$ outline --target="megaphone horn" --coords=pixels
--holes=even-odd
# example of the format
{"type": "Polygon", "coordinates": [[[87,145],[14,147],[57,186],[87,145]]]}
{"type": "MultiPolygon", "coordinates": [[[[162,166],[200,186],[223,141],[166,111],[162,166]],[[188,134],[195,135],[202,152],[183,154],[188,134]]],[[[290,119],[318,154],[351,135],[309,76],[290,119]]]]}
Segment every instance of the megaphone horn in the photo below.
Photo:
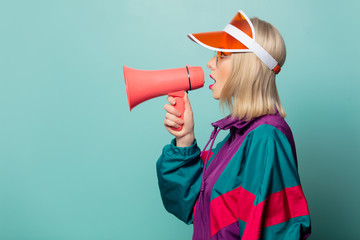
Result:
{"type": "Polygon", "coordinates": [[[182,119],[184,112],[184,103],[183,101],[184,91],[192,90],[203,87],[204,83],[204,73],[201,67],[196,66],[194,67],[187,66],[184,68],[169,69],[161,70],[141,70],[130,68],[124,65],[123,66],[125,83],[130,111],[136,106],[141,103],[152,98],[158,97],[163,95],[167,95],[175,97],[176,103],[174,106],[181,112],[182,119]]]}

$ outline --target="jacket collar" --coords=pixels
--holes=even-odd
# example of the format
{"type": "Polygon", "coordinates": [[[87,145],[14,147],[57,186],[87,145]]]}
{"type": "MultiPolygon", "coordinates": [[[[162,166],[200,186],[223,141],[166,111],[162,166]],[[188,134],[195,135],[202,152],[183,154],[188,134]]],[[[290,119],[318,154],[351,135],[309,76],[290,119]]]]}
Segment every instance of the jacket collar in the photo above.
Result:
{"type": "MultiPolygon", "coordinates": [[[[228,116],[224,118],[213,123],[212,124],[213,127],[218,128],[222,130],[226,130],[230,129],[232,131],[239,132],[237,131],[242,131],[248,128],[256,122],[265,117],[269,116],[270,115],[265,115],[255,118],[252,119],[248,121],[243,120],[239,120],[239,119],[230,115],[228,115],[228,116]]],[[[275,111],[277,112],[273,115],[276,116],[280,116],[278,111],[275,111]]]]}
{"type": "Polygon", "coordinates": [[[241,120],[240,120],[237,118],[233,117],[230,115],[228,115],[228,116],[224,118],[213,123],[212,122],[212,126],[223,130],[227,130],[231,128],[240,129],[244,128],[245,127],[253,122],[253,119],[249,121],[241,120]]]}

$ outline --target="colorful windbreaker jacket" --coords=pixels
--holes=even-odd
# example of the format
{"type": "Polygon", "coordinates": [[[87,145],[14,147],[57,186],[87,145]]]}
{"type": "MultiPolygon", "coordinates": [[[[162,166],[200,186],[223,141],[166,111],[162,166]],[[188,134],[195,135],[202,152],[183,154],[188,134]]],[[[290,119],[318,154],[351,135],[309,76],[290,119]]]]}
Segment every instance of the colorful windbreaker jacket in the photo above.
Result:
{"type": "Polygon", "coordinates": [[[269,240],[294,240],[305,239],[309,236],[311,231],[309,211],[301,186],[298,173],[295,147],[291,130],[285,121],[279,114],[267,115],[248,121],[240,121],[229,116],[212,124],[214,128],[207,146],[211,142],[209,151],[200,152],[196,142],[190,147],[180,148],[175,146],[175,140],[165,147],[157,163],[157,171],[160,191],[164,206],[171,213],[186,223],[194,225],[193,240],[231,240],[235,239],[248,240],[264,239],[269,240]],[[213,146],[216,136],[220,130],[229,130],[229,134],[214,149],[213,146]]]}

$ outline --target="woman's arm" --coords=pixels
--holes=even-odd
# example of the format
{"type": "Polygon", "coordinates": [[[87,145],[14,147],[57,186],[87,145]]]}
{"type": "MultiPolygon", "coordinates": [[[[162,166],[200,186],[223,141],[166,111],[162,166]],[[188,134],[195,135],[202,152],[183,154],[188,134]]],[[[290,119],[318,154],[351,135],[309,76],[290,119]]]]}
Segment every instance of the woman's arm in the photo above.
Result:
{"type": "Polygon", "coordinates": [[[291,146],[287,138],[281,131],[274,127],[269,125],[263,125],[255,129],[250,141],[246,152],[248,161],[257,162],[260,175],[256,180],[252,178],[250,173],[244,183],[244,188],[252,188],[255,199],[243,233],[241,237],[254,237],[257,239],[274,239],[275,235],[276,239],[297,240],[302,240],[307,238],[311,231],[310,219],[308,207],[301,185],[296,162],[292,150],[291,146]],[[258,184],[253,185],[254,181],[258,184]]]}
{"type": "Polygon", "coordinates": [[[203,164],[202,160],[200,158],[200,150],[195,142],[191,146],[183,148],[175,146],[175,138],[171,144],[165,146],[161,155],[157,163],[157,172],[159,187],[163,203],[167,211],[173,214],[181,220],[188,224],[192,223],[192,215],[194,206],[200,190],[203,164]]]}
{"type": "Polygon", "coordinates": [[[173,214],[181,220],[188,224],[192,223],[192,214],[194,206],[200,190],[203,163],[200,157],[200,150],[196,142],[194,135],[194,127],[193,114],[187,94],[184,97],[185,108],[183,121],[180,117],[180,113],[174,108],[175,99],[171,97],[167,98],[170,104],[166,104],[164,108],[167,112],[164,123],[165,127],[175,138],[170,144],[165,146],[161,155],[157,163],[157,173],[159,186],[162,199],[166,210],[173,214]],[[177,128],[183,124],[182,130],[178,131],[173,130],[172,128],[177,128]]]}

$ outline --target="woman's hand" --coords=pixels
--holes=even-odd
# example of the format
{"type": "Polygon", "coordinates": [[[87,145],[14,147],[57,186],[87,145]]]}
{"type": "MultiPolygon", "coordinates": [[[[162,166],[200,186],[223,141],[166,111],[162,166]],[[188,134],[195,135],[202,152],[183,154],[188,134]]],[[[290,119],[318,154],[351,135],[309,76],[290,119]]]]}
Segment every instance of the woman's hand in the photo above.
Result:
{"type": "Polygon", "coordinates": [[[187,92],[185,93],[184,100],[185,109],[184,114],[184,121],[180,117],[181,115],[179,111],[174,108],[175,100],[173,97],[168,97],[168,102],[171,104],[167,104],[163,107],[167,112],[165,116],[165,120],[164,123],[165,127],[170,133],[176,137],[176,146],[181,147],[187,147],[192,145],[195,139],[194,134],[194,125],[193,114],[187,92]],[[182,124],[182,130],[178,131],[173,130],[172,128],[177,128],[182,124]]]}

